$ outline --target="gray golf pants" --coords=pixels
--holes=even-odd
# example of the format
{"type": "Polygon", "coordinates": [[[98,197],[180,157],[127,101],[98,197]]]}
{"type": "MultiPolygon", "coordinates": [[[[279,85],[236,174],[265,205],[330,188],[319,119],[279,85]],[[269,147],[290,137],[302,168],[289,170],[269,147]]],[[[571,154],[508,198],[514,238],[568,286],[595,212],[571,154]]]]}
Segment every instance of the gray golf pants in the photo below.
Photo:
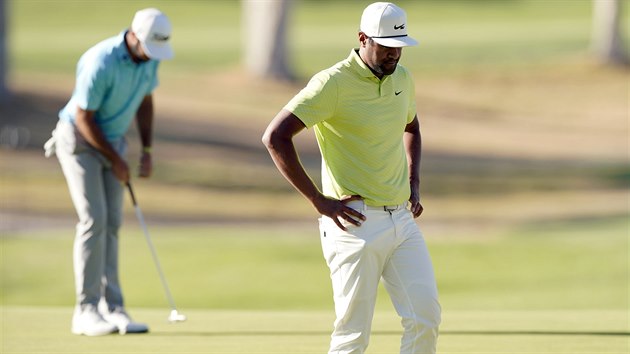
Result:
{"type": "MultiPolygon", "coordinates": [[[[109,161],[97,151],[88,145],[76,131],[73,124],[60,122],[53,134],[56,153],[66,179],[72,200],[79,219],[76,228],[73,253],[77,310],[80,311],[88,306],[97,307],[102,298],[110,310],[123,307],[123,298],[118,275],[119,239],[118,234],[122,219],[122,207],[124,187],[114,176],[109,161]]],[[[122,139],[113,147],[124,153],[126,142],[122,139]]]]}

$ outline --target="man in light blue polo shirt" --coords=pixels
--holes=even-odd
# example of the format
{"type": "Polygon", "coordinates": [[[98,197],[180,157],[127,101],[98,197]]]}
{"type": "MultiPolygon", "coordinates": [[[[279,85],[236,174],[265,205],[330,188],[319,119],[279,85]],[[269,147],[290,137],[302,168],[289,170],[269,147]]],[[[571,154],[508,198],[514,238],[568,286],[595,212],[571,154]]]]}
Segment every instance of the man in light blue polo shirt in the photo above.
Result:
{"type": "Polygon", "coordinates": [[[118,232],[121,225],[124,184],[130,180],[129,168],[125,159],[127,146],[125,136],[132,122],[136,120],[142,146],[139,173],[140,177],[150,177],[152,170],[151,148],[152,144],[153,101],[152,91],[159,85],[157,73],[160,60],[172,59],[173,52],[169,42],[171,27],[168,17],[157,9],[149,8],[136,12],[130,29],[97,44],[83,54],[77,65],[75,89],[68,103],[59,113],[59,121],[52,137],[45,147],[47,156],[56,153],[68,185],[71,197],[79,218],[76,230],[73,255],[76,295],[76,303],[72,324],[72,333],[95,336],[116,332],[125,333],[143,333],[148,331],[146,324],[133,322],[125,310],[118,272],[118,232]]]}
{"type": "Polygon", "coordinates": [[[320,214],[320,235],[324,257],[330,270],[336,317],[328,354],[363,354],[368,345],[378,285],[382,279],[404,328],[399,353],[412,354],[435,354],[441,312],[432,263],[422,234],[414,220],[423,212],[419,194],[421,143],[420,126],[416,113],[414,84],[409,72],[399,62],[403,47],[417,45],[416,41],[407,35],[407,19],[404,11],[393,3],[379,2],[370,5],[363,11],[358,37],[360,47],[351,51],[348,58],[317,74],[274,118],[265,131],[263,141],[280,172],[313,206],[320,214]],[[322,157],[322,191],[318,189],[301,164],[292,139],[305,128],[313,127],[322,157]]]}

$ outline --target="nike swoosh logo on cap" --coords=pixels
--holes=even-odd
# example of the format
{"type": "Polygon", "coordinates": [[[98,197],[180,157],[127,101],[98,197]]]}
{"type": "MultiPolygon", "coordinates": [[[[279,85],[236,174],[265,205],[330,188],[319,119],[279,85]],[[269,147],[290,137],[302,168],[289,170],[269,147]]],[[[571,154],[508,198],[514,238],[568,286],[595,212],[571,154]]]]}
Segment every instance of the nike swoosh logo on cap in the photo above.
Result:
{"type": "Polygon", "coordinates": [[[403,29],[405,28],[405,24],[400,24],[402,25],[394,25],[394,29],[397,30],[403,29]]]}
{"type": "Polygon", "coordinates": [[[155,32],[152,36],[152,39],[158,41],[166,41],[170,38],[169,37],[168,35],[163,35],[156,33],[155,32]]]}

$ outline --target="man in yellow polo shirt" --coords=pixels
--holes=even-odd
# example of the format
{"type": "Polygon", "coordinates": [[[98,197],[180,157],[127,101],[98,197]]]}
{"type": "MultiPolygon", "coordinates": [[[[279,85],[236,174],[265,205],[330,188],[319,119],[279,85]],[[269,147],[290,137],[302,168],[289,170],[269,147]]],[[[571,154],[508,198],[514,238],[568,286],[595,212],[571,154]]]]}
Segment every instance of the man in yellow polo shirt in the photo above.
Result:
{"type": "Polygon", "coordinates": [[[391,3],[380,2],[369,5],[362,14],[358,36],[360,47],[352,50],[348,58],[315,75],[304,89],[295,96],[276,116],[266,129],[263,140],[275,164],[287,180],[308,199],[320,214],[320,231],[323,253],[330,270],[336,315],[329,353],[363,353],[368,345],[378,285],[381,277],[404,327],[400,353],[435,353],[441,313],[432,263],[422,234],[414,220],[423,210],[419,195],[421,138],[415,104],[414,84],[409,72],[398,64],[403,47],[418,44],[407,33],[407,23],[405,11],[391,3]],[[304,129],[314,127],[322,158],[322,191],[318,189],[302,166],[292,138],[304,129]]]}

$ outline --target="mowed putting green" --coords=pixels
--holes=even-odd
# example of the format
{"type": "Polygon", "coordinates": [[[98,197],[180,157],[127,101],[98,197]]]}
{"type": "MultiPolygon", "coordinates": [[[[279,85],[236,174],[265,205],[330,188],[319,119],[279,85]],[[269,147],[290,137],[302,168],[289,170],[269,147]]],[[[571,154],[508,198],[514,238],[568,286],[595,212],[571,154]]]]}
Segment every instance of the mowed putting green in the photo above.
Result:
{"type": "MultiPolygon", "coordinates": [[[[141,232],[131,220],[123,232],[122,276],[129,309],[133,317],[149,324],[152,332],[146,335],[108,336],[100,338],[76,337],[69,330],[73,302],[71,258],[72,229],[7,233],[2,239],[2,353],[93,353],[106,352],[133,353],[322,353],[326,351],[333,320],[329,281],[313,225],[262,225],[178,227],[153,222],[149,227],[180,312],[189,317],[186,323],[167,324],[169,309],[141,232]]],[[[427,236],[436,268],[444,313],[439,344],[440,353],[628,353],[630,338],[628,319],[628,260],[627,219],[604,220],[547,224],[485,234],[484,238],[468,238],[464,235],[446,234],[427,236]]],[[[380,292],[369,353],[396,353],[400,337],[400,325],[385,293],[380,292]]]]}
{"type": "MultiPolygon", "coordinates": [[[[330,311],[280,311],[207,310],[197,309],[186,311],[189,321],[172,325],[166,322],[168,311],[161,309],[136,309],[135,316],[151,324],[150,334],[121,336],[117,334],[103,337],[91,338],[72,335],[69,330],[71,308],[49,307],[2,307],[3,330],[2,353],[167,353],[292,353],[326,353],[331,325],[333,319],[330,311]]],[[[542,311],[450,311],[446,308],[438,348],[440,353],[474,353],[529,354],[556,353],[579,354],[628,353],[627,311],[617,310],[590,311],[586,310],[542,311]]],[[[377,311],[368,353],[397,353],[400,337],[400,327],[390,311],[377,311]]]]}

